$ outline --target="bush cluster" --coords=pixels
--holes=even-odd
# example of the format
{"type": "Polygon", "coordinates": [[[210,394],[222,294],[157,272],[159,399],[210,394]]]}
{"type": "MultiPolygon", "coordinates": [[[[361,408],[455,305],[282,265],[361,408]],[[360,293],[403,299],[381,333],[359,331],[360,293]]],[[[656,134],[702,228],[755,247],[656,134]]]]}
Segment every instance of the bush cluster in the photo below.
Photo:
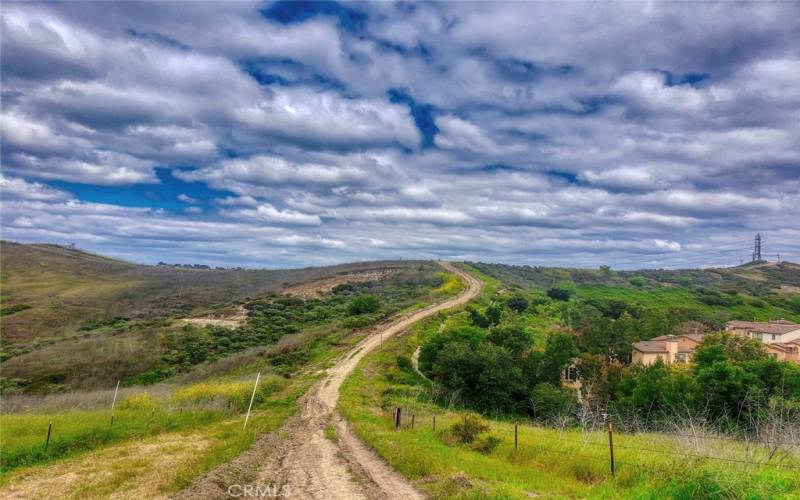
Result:
{"type": "Polygon", "coordinates": [[[561,372],[577,352],[570,336],[563,334],[557,334],[550,337],[543,351],[533,350],[532,335],[522,328],[508,326],[485,329],[474,327],[460,327],[448,329],[430,339],[422,346],[419,359],[421,371],[442,387],[449,396],[457,396],[465,406],[485,412],[533,413],[532,397],[535,387],[543,384],[559,391],[561,372]]]}

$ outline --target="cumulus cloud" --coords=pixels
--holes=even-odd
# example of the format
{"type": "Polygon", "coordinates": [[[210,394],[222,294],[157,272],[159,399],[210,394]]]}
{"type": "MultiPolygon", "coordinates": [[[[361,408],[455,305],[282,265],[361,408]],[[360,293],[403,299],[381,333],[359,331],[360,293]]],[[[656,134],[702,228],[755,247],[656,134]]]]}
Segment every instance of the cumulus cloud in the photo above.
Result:
{"type": "Polygon", "coordinates": [[[758,230],[773,253],[800,260],[800,163],[800,60],[797,51],[800,17],[790,3],[680,4],[426,3],[408,7],[397,3],[350,4],[365,21],[353,27],[311,9],[301,19],[286,23],[272,18],[260,2],[151,4],[133,9],[126,3],[9,3],[2,11],[2,218],[4,237],[28,241],[75,241],[92,249],[134,259],[275,265],[307,265],[368,258],[420,257],[579,265],[666,266],[737,264],[758,230]],[[140,184],[165,204],[131,209],[126,188],[140,184]],[[81,199],[94,185],[118,195],[119,205],[94,203],[81,199]],[[63,183],[82,184],[71,194],[63,183]]]}

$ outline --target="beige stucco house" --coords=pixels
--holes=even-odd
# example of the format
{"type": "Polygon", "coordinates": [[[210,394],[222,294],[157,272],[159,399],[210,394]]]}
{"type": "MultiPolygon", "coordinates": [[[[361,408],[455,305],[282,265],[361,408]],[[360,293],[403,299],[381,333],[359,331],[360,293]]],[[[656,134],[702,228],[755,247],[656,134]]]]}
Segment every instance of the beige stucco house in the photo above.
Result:
{"type": "Polygon", "coordinates": [[[761,341],[765,346],[766,351],[780,361],[792,361],[800,363],[800,325],[783,319],[765,322],[731,321],[726,324],[726,331],[735,334],[761,341]]]}
{"type": "Polygon", "coordinates": [[[765,348],[768,353],[773,356],[779,361],[792,361],[800,363],[800,339],[789,342],[781,343],[765,344],[765,348]]]}
{"type": "MultiPolygon", "coordinates": [[[[784,320],[766,322],[731,321],[726,324],[725,332],[735,335],[739,335],[761,341],[764,345],[765,351],[780,361],[791,361],[800,363],[800,325],[784,320]]],[[[666,364],[690,362],[695,348],[702,340],[703,334],[684,334],[657,337],[647,341],[633,343],[632,363],[639,363],[645,366],[653,365],[659,358],[666,364]]]]}
{"type": "Polygon", "coordinates": [[[726,331],[736,335],[740,335],[758,340],[766,344],[779,343],[788,343],[796,340],[800,340],[800,324],[793,323],[782,319],[774,321],[764,322],[738,321],[729,321],[726,325],[726,331]]]}
{"type": "Polygon", "coordinates": [[[647,341],[637,342],[633,344],[632,356],[632,363],[647,366],[654,364],[659,358],[666,364],[690,362],[695,348],[701,341],[704,335],[700,334],[684,334],[682,335],[669,335],[656,337],[647,341]]]}

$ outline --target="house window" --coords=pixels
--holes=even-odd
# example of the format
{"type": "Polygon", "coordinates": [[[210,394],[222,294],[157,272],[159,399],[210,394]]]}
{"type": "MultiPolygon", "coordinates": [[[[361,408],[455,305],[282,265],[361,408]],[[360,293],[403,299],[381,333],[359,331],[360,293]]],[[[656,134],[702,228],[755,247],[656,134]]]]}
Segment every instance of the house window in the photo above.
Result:
{"type": "Polygon", "coordinates": [[[776,335],[774,334],[773,335],[772,333],[771,338],[773,341],[776,339],[776,335]]]}
{"type": "Polygon", "coordinates": [[[573,366],[570,366],[564,369],[564,379],[571,382],[576,382],[578,378],[578,375],[577,368],[573,366]]]}
{"type": "Polygon", "coordinates": [[[763,341],[763,334],[759,332],[755,333],[755,338],[763,341]]]}
{"type": "Polygon", "coordinates": [[[686,353],[678,353],[676,357],[676,361],[681,363],[685,363],[687,361],[687,357],[686,353]]]}

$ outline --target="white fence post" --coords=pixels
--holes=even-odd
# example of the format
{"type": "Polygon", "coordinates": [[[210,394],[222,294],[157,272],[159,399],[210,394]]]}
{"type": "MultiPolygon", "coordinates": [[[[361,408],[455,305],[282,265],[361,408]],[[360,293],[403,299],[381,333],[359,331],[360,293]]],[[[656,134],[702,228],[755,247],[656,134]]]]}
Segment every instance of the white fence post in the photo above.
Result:
{"type": "Polygon", "coordinates": [[[246,429],[246,426],[248,422],[255,396],[257,388],[260,378],[260,372],[258,372],[253,391],[244,423],[243,430],[246,429]]]}

